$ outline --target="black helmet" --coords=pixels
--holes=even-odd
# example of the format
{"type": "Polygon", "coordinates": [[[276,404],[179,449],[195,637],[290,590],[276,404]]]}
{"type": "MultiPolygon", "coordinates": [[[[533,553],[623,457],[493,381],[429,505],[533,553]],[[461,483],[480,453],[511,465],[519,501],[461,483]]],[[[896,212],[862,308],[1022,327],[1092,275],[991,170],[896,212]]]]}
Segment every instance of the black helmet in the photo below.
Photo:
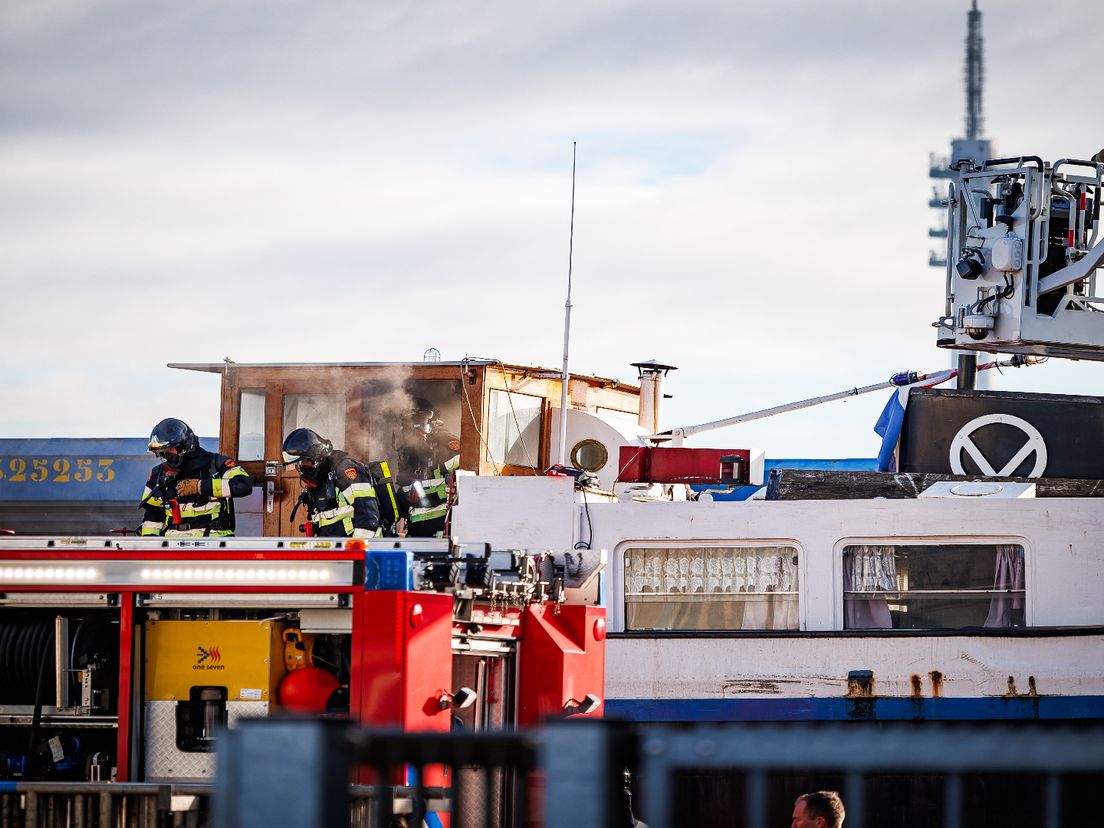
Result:
{"type": "Polygon", "coordinates": [[[178,468],[183,461],[184,455],[199,448],[198,438],[187,424],[177,418],[166,418],[158,423],[151,432],[147,450],[156,455],[172,468],[178,468]]]}
{"type": "Polygon", "coordinates": [[[298,428],[289,433],[283,442],[282,449],[285,463],[289,465],[301,462],[301,468],[309,468],[317,465],[332,453],[332,443],[308,428],[298,428]]]}

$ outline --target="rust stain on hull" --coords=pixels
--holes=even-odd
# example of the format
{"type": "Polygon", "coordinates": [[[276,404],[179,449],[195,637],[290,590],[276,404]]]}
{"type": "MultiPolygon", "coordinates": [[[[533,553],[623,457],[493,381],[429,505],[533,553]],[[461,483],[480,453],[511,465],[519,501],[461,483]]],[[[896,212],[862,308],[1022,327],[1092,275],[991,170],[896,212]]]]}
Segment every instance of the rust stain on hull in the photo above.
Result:
{"type": "Polygon", "coordinates": [[[1018,692],[1016,686],[1015,681],[1013,676],[1008,676],[1008,691],[1003,695],[1007,698],[1038,698],[1039,694],[1037,690],[1035,676],[1031,675],[1028,678],[1028,690],[1023,693],[1018,692]]]}
{"type": "Polygon", "coordinates": [[[848,689],[845,697],[853,699],[866,698],[873,698],[874,694],[874,675],[872,671],[868,670],[855,670],[848,673],[847,679],[848,683],[848,689]]]}
{"type": "Polygon", "coordinates": [[[932,689],[932,698],[938,698],[942,696],[943,688],[943,675],[941,671],[933,670],[928,673],[932,689]]]}

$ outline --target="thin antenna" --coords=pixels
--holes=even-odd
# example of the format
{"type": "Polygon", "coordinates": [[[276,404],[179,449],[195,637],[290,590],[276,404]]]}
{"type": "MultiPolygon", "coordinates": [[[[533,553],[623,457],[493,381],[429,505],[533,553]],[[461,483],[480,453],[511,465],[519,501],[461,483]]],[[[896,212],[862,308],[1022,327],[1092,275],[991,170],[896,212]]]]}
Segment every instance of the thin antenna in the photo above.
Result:
{"type": "Polygon", "coordinates": [[[571,211],[569,241],[569,252],[567,294],[565,309],[563,364],[561,383],[559,450],[558,462],[561,466],[565,465],[566,453],[568,398],[569,386],[569,341],[570,337],[571,297],[573,246],[573,234],[575,199],[576,156],[576,142],[573,142],[572,180],[571,199],[571,211]]]}

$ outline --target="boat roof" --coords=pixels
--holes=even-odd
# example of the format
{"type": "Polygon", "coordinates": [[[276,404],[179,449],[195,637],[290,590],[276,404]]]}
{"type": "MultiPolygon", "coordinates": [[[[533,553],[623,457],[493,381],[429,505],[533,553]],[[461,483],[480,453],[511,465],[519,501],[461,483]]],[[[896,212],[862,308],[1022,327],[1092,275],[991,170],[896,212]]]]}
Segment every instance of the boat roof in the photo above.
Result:
{"type": "MultiPolygon", "coordinates": [[[[461,368],[473,366],[497,366],[505,370],[551,379],[559,378],[563,373],[558,369],[512,363],[505,363],[500,360],[485,358],[471,358],[461,360],[417,361],[312,362],[284,362],[240,363],[232,361],[225,361],[210,363],[167,363],[168,368],[221,374],[230,368],[264,369],[313,368],[354,368],[437,367],[441,366],[461,368]]],[[[638,390],[639,385],[621,380],[571,372],[570,377],[591,380],[602,384],[638,390]]]]}
{"type": "Polygon", "coordinates": [[[168,363],[167,367],[176,369],[215,373],[221,373],[229,368],[300,368],[307,367],[330,368],[382,367],[439,366],[460,367],[472,365],[493,365],[500,364],[499,360],[485,359],[466,359],[457,361],[437,361],[433,362],[417,361],[333,362],[280,362],[240,363],[232,361],[225,361],[213,363],[168,363]]]}

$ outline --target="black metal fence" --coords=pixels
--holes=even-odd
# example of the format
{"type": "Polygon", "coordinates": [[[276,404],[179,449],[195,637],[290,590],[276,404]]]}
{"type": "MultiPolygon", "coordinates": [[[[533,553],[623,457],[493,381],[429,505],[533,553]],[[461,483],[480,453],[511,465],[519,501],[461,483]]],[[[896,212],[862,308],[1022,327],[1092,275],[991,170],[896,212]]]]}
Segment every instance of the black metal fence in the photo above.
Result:
{"type": "MultiPolygon", "coordinates": [[[[221,828],[260,824],[255,815],[268,812],[294,827],[348,824],[347,801],[336,781],[348,778],[351,767],[368,764],[383,776],[407,765],[420,769],[433,764],[501,770],[513,781],[502,790],[493,789],[488,772],[481,790],[472,790],[456,772],[449,787],[428,791],[414,787],[407,825],[434,824],[429,815],[449,810],[455,827],[541,824],[553,828],[631,825],[624,770],[633,769],[636,813],[652,827],[717,824],[745,828],[786,824],[796,795],[812,789],[837,788],[847,808],[846,828],[895,825],[958,826],[988,824],[1060,827],[1086,807],[1095,808],[1104,777],[1104,724],[1088,723],[1061,727],[1024,724],[990,726],[825,724],[658,726],[636,730],[606,722],[581,721],[550,724],[537,732],[487,735],[384,733],[344,728],[334,723],[267,720],[247,723],[225,742],[215,824],[221,828]],[[294,779],[293,803],[280,803],[277,793],[294,779]],[[473,798],[484,802],[475,820],[465,804],[473,798]],[[311,767],[314,781],[288,770],[297,766],[311,767]]],[[[363,825],[386,826],[392,810],[379,796],[363,825]]]]}
{"type": "Polygon", "coordinates": [[[177,785],[146,783],[68,782],[21,782],[17,783],[0,783],[0,828],[115,828],[119,826],[140,828],[199,828],[206,820],[206,802],[212,790],[206,785],[177,785]]]}
{"type": "Polygon", "coordinates": [[[657,726],[640,728],[595,721],[558,722],[532,732],[427,734],[371,731],[336,721],[267,719],[247,721],[221,738],[216,789],[204,785],[107,783],[0,783],[0,828],[101,828],[191,826],[284,828],[438,826],[447,812],[454,828],[542,825],[552,828],[631,825],[633,809],[650,827],[720,825],[738,828],[785,825],[797,794],[824,788],[840,790],[847,810],[846,828],[873,826],[983,826],[1056,828],[1098,811],[1104,783],[1104,723],[971,725],[917,724],[796,724],[657,726]],[[380,784],[349,785],[356,769],[368,769],[380,784]],[[443,785],[427,786],[433,767],[443,771],[443,785]],[[626,786],[625,769],[632,769],[635,809],[626,786]]]}

